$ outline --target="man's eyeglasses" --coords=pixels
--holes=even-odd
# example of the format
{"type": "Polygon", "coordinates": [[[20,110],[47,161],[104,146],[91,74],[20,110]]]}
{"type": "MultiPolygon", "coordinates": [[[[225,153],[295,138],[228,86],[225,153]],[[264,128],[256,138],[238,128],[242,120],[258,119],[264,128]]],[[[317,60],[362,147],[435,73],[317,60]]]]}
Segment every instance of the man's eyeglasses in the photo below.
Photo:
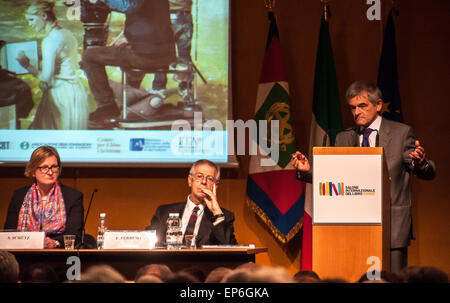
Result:
{"type": "Polygon", "coordinates": [[[207,175],[209,176],[205,176],[201,173],[196,173],[198,174],[190,174],[196,182],[202,182],[206,177],[207,184],[212,184],[216,183],[216,179],[214,177],[207,175]]]}
{"type": "Polygon", "coordinates": [[[57,173],[59,170],[59,166],[55,165],[51,166],[43,166],[37,167],[40,169],[41,173],[45,174],[49,172],[50,169],[53,173],[57,173]]]}

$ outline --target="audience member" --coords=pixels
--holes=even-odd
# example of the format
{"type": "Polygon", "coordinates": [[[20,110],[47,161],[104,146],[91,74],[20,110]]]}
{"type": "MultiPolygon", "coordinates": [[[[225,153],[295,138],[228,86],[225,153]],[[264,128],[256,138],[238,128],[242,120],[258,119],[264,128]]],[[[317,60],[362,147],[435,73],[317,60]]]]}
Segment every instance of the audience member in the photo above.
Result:
{"type": "Polygon", "coordinates": [[[246,262],[236,267],[235,270],[246,269],[244,270],[255,271],[261,269],[261,265],[256,264],[253,262],[246,262]]]}
{"type": "Polygon", "coordinates": [[[38,263],[32,265],[21,274],[21,282],[26,283],[55,283],[59,282],[58,277],[54,269],[50,266],[46,264],[38,263]]]}
{"type": "Polygon", "coordinates": [[[239,269],[234,270],[223,278],[223,283],[293,283],[295,282],[289,274],[285,268],[279,267],[270,267],[262,266],[258,269],[246,267],[239,269]]]}
{"type": "Polygon", "coordinates": [[[135,283],[163,283],[163,281],[155,275],[150,274],[148,275],[144,275],[140,276],[136,281],[135,279],[135,283]]]}
{"type": "Polygon", "coordinates": [[[302,271],[298,271],[293,277],[294,281],[298,283],[312,283],[319,282],[320,280],[319,276],[313,271],[307,270],[300,270],[302,271]]]}
{"type": "Polygon", "coordinates": [[[399,274],[401,281],[405,283],[448,283],[449,281],[448,274],[441,270],[435,267],[427,266],[408,266],[402,270],[399,274]]]}
{"type": "Polygon", "coordinates": [[[197,278],[191,274],[186,272],[177,272],[174,274],[165,281],[167,283],[201,283],[201,281],[197,278]]]}
{"type": "Polygon", "coordinates": [[[19,265],[14,255],[9,252],[4,250],[0,250],[0,283],[17,283],[19,279],[19,265]]]}
{"type": "Polygon", "coordinates": [[[362,281],[361,283],[371,284],[374,283],[389,283],[389,282],[381,278],[379,279],[375,279],[362,281]]]}
{"type": "MultiPolygon", "coordinates": [[[[399,283],[400,281],[398,275],[395,273],[387,271],[381,271],[379,274],[380,278],[378,281],[383,281],[389,283],[399,283]]],[[[357,282],[358,283],[369,283],[372,281],[376,281],[378,280],[371,279],[373,280],[369,280],[367,273],[364,273],[357,282]]],[[[373,275],[376,276],[375,272],[373,275]]]]}
{"type": "Polygon", "coordinates": [[[320,283],[349,283],[346,279],[339,277],[331,277],[329,278],[322,279],[321,278],[320,283]]]}
{"type": "Polygon", "coordinates": [[[199,280],[202,284],[205,281],[206,277],[204,273],[201,269],[196,266],[191,266],[178,271],[180,273],[187,273],[193,276],[199,280]]]}
{"type": "Polygon", "coordinates": [[[164,282],[169,278],[170,278],[173,273],[171,269],[166,265],[162,264],[150,264],[142,267],[138,269],[138,270],[135,277],[135,281],[139,280],[142,276],[154,276],[164,282]]]}
{"type": "Polygon", "coordinates": [[[230,274],[233,270],[229,268],[225,267],[218,267],[210,271],[204,282],[207,283],[218,283],[222,282],[222,280],[226,275],[230,274]]]}
{"type": "Polygon", "coordinates": [[[87,271],[81,274],[81,280],[78,282],[85,283],[124,283],[125,279],[119,272],[112,267],[108,265],[96,265],[87,269],[87,271]]]}

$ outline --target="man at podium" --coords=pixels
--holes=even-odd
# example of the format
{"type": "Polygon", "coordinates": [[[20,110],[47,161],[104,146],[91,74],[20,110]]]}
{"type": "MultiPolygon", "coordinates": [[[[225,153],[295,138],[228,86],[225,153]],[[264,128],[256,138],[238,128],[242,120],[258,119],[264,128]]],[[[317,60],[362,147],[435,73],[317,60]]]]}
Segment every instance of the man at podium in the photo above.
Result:
{"type": "MultiPolygon", "coordinates": [[[[383,103],[380,89],[376,85],[366,82],[356,81],[347,89],[346,98],[356,125],[337,134],[335,146],[354,147],[365,146],[370,147],[383,146],[391,183],[390,193],[391,197],[391,271],[396,272],[407,266],[407,249],[411,239],[415,239],[412,225],[410,176],[413,174],[422,179],[429,180],[433,179],[435,175],[435,164],[426,158],[425,150],[421,144],[416,138],[411,127],[405,124],[383,118],[379,113],[382,108],[383,103]]],[[[312,172],[308,159],[301,152],[297,152],[293,155],[291,163],[299,171],[298,178],[304,182],[312,183],[312,172]]]]}

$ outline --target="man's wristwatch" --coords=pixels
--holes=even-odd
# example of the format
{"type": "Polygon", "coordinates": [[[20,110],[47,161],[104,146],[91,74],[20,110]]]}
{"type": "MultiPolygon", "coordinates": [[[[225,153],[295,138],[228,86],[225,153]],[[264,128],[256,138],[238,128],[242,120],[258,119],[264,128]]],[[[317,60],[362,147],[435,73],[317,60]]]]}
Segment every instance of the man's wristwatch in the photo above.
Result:
{"type": "Polygon", "coordinates": [[[212,216],[213,221],[216,221],[218,218],[225,217],[224,213],[222,213],[212,216]]]}

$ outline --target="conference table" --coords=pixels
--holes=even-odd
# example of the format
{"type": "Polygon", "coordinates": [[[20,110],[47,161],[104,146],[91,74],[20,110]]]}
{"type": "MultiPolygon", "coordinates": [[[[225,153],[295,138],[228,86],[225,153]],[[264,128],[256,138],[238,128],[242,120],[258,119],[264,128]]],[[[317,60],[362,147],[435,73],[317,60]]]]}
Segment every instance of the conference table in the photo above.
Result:
{"type": "Polygon", "coordinates": [[[89,249],[76,249],[72,250],[56,249],[9,249],[8,251],[14,254],[21,268],[26,268],[36,263],[46,264],[59,269],[69,269],[74,263],[74,258],[68,259],[72,256],[79,257],[82,272],[93,265],[107,264],[119,271],[128,280],[133,280],[138,269],[145,265],[158,263],[168,265],[174,272],[184,268],[195,266],[201,269],[206,275],[213,269],[220,266],[230,268],[234,268],[241,264],[249,262],[255,262],[255,258],[256,254],[267,252],[269,249],[262,247],[237,247],[235,248],[216,248],[182,249],[171,250],[163,249],[139,250],[106,249],[105,250],[89,249]]]}

